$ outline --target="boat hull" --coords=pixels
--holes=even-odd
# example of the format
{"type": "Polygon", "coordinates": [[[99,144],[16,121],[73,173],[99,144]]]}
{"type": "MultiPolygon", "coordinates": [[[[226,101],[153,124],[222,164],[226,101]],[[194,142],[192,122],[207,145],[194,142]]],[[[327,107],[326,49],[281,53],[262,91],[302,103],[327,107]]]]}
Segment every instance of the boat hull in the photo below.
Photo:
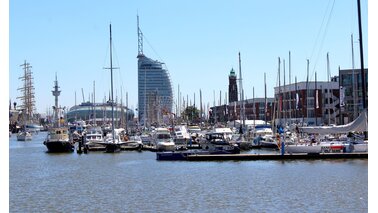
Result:
{"type": "Polygon", "coordinates": [[[156,147],[157,151],[174,151],[176,148],[174,143],[172,142],[161,142],[157,143],[156,147]]]}
{"type": "Polygon", "coordinates": [[[195,155],[213,155],[232,154],[240,154],[240,149],[236,148],[232,150],[216,150],[212,151],[204,150],[197,150],[179,151],[157,152],[156,154],[156,158],[157,160],[178,161],[183,160],[187,160],[188,156],[195,155]]]}
{"type": "Polygon", "coordinates": [[[32,140],[32,136],[17,136],[17,141],[31,141],[32,140]]]}
{"type": "Polygon", "coordinates": [[[106,145],[105,148],[105,153],[113,153],[120,152],[121,150],[121,145],[119,144],[114,143],[110,143],[106,145]]]}
{"type": "Polygon", "coordinates": [[[60,141],[48,142],[49,141],[45,142],[44,143],[48,150],[48,152],[73,152],[74,150],[74,145],[68,141],[60,141]]]}

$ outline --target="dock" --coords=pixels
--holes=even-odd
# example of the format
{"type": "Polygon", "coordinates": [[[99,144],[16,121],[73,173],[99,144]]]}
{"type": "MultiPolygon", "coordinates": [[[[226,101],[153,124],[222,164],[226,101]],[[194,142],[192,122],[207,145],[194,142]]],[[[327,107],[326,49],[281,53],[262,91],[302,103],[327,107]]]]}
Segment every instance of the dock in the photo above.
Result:
{"type": "Polygon", "coordinates": [[[295,160],[300,159],[307,160],[330,159],[368,159],[368,153],[325,153],[313,154],[301,153],[299,154],[287,154],[283,155],[277,154],[233,154],[211,155],[191,155],[187,156],[186,160],[191,161],[236,161],[257,160],[295,160]]]}

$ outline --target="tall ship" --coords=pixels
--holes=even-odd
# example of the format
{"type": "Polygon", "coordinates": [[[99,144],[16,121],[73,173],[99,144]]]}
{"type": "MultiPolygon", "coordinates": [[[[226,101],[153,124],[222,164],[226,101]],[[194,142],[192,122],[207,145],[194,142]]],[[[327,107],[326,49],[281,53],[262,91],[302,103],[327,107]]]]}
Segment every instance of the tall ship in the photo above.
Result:
{"type": "Polygon", "coordinates": [[[17,133],[17,141],[25,141],[32,140],[32,132],[39,132],[39,128],[40,126],[35,123],[33,119],[34,112],[35,108],[35,96],[33,80],[32,72],[31,70],[32,66],[25,60],[23,64],[19,65],[23,68],[24,74],[18,79],[21,79],[24,85],[18,89],[22,94],[21,96],[16,98],[21,100],[22,104],[19,108],[21,112],[19,116],[19,121],[18,125],[21,126],[21,130],[17,133]],[[31,128],[35,126],[37,128],[31,128]]]}
{"type": "Polygon", "coordinates": [[[138,62],[138,113],[139,123],[143,126],[153,125],[158,126],[162,123],[167,123],[167,115],[172,112],[173,94],[172,84],[169,72],[165,67],[165,63],[146,57],[143,52],[143,35],[141,30],[139,27],[139,15],[137,18],[138,46],[138,56],[137,54],[138,62]]]}
{"type": "Polygon", "coordinates": [[[58,104],[58,95],[59,97],[61,91],[59,89],[58,82],[56,77],[54,89],[52,92],[54,97],[55,97],[55,106],[53,107],[54,111],[54,118],[53,127],[49,128],[47,137],[43,144],[48,148],[48,152],[70,152],[74,151],[74,145],[72,141],[70,141],[69,136],[69,131],[67,126],[64,126],[64,121],[62,117],[60,116],[62,107],[61,109],[58,104]]]}

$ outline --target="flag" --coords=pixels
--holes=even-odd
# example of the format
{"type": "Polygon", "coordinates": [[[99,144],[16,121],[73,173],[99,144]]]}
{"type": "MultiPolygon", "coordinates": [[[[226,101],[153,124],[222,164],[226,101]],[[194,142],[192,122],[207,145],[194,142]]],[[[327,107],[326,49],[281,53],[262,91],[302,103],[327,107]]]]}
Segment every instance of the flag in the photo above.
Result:
{"type": "Polygon", "coordinates": [[[345,88],[342,86],[340,86],[340,107],[346,106],[345,105],[345,101],[344,103],[345,95],[345,88]]]}
{"type": "Polygon", "coordinates": [[[299,108],[299,95],[300,94],[296,93],[296,110],[300,109],[299,108]]]}

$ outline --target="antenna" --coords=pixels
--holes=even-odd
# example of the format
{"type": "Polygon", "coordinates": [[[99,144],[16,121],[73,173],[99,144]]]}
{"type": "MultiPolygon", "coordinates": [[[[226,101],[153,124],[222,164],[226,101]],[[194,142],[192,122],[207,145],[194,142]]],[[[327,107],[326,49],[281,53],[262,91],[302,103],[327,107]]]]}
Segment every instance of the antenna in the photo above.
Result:
{"type": "MultiPolygon", "coordinates": [[[[59,89],[57,77],[57,76],[56,72],[55,75],[54,90],[53,89],[52,93],[55,98],[55,105],[54,109],[55,117],[55,121],[58,121],[59,117],[58,116],[58,112],[59,108],[58,103],[58,96],[60,96],[61,91],[59,89]]],[[[61,122],[58,122],[58,127],[60,123],[61,122]]]]}
{"type": "Polygon", "coordinates": [[[143,34],[141,30],[140,31],[139,22],[139,16],[137,13],[137,27],[138,43],[138,56],[136,57],[140,57],[144,56],[143,51],[143,34]]]}

